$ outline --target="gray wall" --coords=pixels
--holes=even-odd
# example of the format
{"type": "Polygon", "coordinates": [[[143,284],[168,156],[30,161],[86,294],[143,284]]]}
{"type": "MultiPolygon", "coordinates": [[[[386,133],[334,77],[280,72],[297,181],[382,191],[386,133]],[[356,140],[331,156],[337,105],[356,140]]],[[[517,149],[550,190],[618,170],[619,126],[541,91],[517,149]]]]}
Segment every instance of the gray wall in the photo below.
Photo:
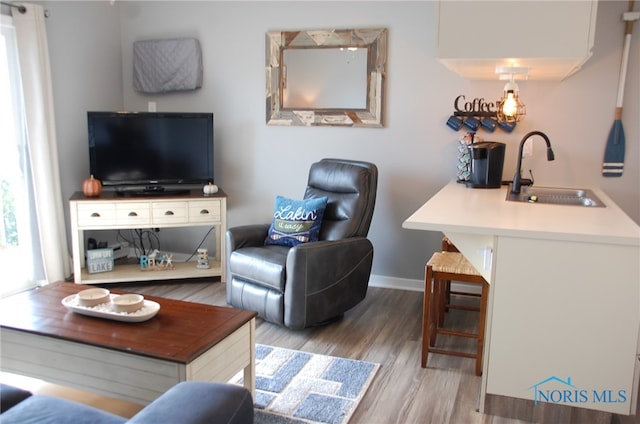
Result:
{"type": "MultiPolygon", "coordinates": [[[[404,230],[401,222],[455,176],[457,138],[464,132],[455,133],[443,124],[453,110],[454,97],[498,99],[502,92],[502,81],[468,81],[447,70],[435,57],[435,2],[175,2],[55,2],[44,2],[51,15],[47,21],[52,67],[64,196],[78,190],[88,171],[85,111],[104,109],[146,110],[149,101],[156,102],[158,111],[212,111],[215,115],[215,180],[229,195],[228,226],[269,221],[274,195],[302,197],[309,165],[322,157],[355,158],[375,162],[380,170],[378,201],[370,235],[376,249],[373,272],[379,279],[398,283],[421,279],[426,258],[439,247],[441,234],[404,230]],[[386,129],[279,127],[265,125],[264,33],[270,30],[365,27],[388,27],[389,31],[386,112],[386,129]],[[144,96],[132,90],[132,44],[134,40],[193,35],[201,40],[204,57],[204,85],[198,92],[144,96]]],[[[594,54],[581,71],[562,82],[527,81],[519,84],[528,114],[512,134],[478,132],[487,140],[507,142],[504,179],[513,176],[518,142],[529,130],[542,130],[550,136],[556,155],[556,162],[546,162],[542,143],[534,145],[534,157],[525,160],[523,170],[533,169],[537,184],[601,187],[636,221],[640,223],[640,128],[640,30],[634,33],[625,97],[624,122],[627,139],[627,157],[624,177],[604,179],[600,174],[604,147],[613,119],[623,37],[622,12],[626,10],[627,1],[599,2],[594,54]]]]}

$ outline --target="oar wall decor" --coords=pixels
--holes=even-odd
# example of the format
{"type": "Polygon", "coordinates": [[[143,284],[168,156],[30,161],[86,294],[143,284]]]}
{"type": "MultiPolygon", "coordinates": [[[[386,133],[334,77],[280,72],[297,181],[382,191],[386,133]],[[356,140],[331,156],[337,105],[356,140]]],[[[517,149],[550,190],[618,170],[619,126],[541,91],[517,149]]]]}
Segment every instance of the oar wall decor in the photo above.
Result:
{"type": "Polygon", "coordinates": [[[622,121],[623,97],[630,46],[632,30],[634,21],[640,19],[640,12],[633,12],[634,0],[629,0],[629,11],[623,14],[623,19],[626,23],[622,60],[620,73],[614,121],[606,144],[604,159],[602,167],[602,175],[605,177],[619,177],[623,176],[625,152],[625,136],[622,121]]]}

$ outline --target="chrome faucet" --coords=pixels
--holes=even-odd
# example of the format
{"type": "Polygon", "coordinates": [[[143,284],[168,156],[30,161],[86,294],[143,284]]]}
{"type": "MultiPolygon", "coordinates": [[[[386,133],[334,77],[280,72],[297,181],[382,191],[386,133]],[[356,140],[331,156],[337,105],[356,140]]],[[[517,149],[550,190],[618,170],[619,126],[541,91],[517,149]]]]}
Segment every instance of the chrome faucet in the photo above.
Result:
{"type": "Polygon", "coordinates": [[[545,141],[547,145],[547,160],[552,162],[555,158],[549,139],[543,132],[539,131],[533,131],[526,134],[522,139],[520,143],[519,148],[516,172],[513,179],[511,190],[512,193],[520,193],[521,187],[523,185],[530,185],[534,182],[531,180],[523,180],[521,177],[521,170],[523,151],[523,147],[525,143],[531,136],[538,135],[542,137],[545,141]]]}

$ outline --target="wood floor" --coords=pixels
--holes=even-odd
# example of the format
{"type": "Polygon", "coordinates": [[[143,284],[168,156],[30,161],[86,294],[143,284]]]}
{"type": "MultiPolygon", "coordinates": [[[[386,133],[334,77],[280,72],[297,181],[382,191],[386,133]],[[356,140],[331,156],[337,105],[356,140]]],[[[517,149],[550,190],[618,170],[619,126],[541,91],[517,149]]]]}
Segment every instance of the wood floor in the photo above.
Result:
{"type": "MultiPolygon", "coordinates": [[[[299,331],[290,331],[258,319],[256,323],[256,343],[264,344],[322,354],[375,362],[381,364],[379,371],[351,420],[350,424],[389,424],[393,423],[426,424],[521,423],[521,421],[481,414],[476,411],[480,380],[474,373],[474,360],[444,355],[430,355],[427,369],[420,368],[422,293],[417,292],[377,288],[370,288],[365,300],[346,314],[343,319],[328,325],[299,331]]],[[[109,284],[107,288],[228,307],[225,299],[226,289],[224,283],[195,281],[158,282],[139,284],[109,284]]],[[[46,387],[37,391],[69,398],[128,417],[141,409],[138,405],[76,393],[71,389],[46,387]]],[[[452,310],[447,314],[446,323],[468,331],[476,325],[477,317],[474,312],[452,310]]],[[[438,344],[444,343],[449,349],[456,343],[467,343],[455,346],[473,351],[474,346],[471,340],[438,336],[438,344]]],[[[613,422],[622,424],[640,423],[639,417],[625,417],[615,416],[613,422]]]]}
{"type": "MultiPolygon", "coordinates": [[[[258,319],[256,326],[256,343],[271,345],[321,354],[364,360],[382,364],[380,369],[350,423],[515,423],[520,421],[482,415],[476,411],[480,380],[474,373],[474,360],[442,355],[431,355],[426,369],[420,368],[422,293],[418,292],[377,288],[370,288],[365,300],[346,314],[343,319],[326,326],[297,331],[287,330],[258,319]]],[[[183,282],[179,284],[175,283],[158,282],[153,284],[129,284],[109,287],[145,294],[222,306],[226,306],[224,283],[183,282]]],[[[447,315],[450,322],[468,328],[477,322],[473,312],[452,311],[447,315]]],[[[462,348],[473,349],[472,340],[456,339],[468,344],[462,348]]],[[[446,337],[439,338],[438,343],[447,343],[446,337]]]]}

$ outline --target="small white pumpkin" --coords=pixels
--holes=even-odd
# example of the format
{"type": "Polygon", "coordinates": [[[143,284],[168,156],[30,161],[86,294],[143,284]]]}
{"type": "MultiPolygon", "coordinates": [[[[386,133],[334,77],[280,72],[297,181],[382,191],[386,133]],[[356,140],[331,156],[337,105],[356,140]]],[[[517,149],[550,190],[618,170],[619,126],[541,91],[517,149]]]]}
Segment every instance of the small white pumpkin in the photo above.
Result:
{"type": "Polygon", "coordinates": [[[209,182],[209,183],[203,186],[203,193],[206,195],[210,195],[214,194],[218,192],[218,186],[214,184],[211,182],[209,182]]]}

